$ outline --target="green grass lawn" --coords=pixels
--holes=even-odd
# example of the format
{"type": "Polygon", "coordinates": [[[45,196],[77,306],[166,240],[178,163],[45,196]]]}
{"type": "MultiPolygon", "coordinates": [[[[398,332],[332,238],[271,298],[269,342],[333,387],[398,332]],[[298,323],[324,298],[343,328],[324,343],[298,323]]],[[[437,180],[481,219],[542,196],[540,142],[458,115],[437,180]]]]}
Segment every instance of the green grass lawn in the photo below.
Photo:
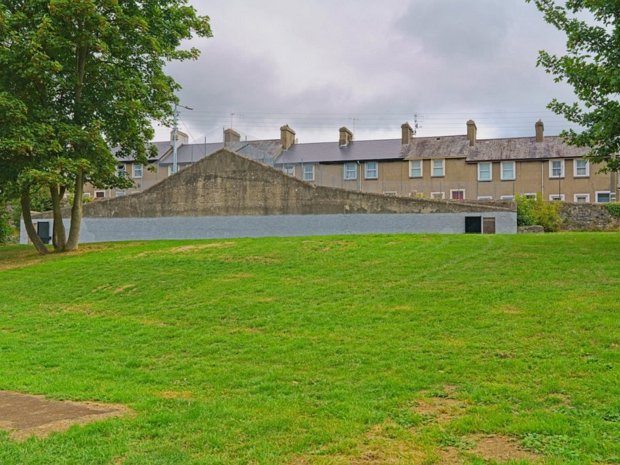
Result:
{"type": "Polygon", "coordinates": [[[21,443],[0,432],[0,465],[104,464],[143,465],[234,464],[410,464],[414,455],[420,464],[442,464],[442,450],[452,447],[466,464],[492,464],[468,452],[470,438],[482,434],[512,437],[524,449],[541,454],[537,464],[620,464],[620,234],[581,234],[529,235],[525,236],[405,235],[110,244],[87,245],[74,255],[39,257],[27,246],[0,247],[0,389],[45,395],[51,398],[121,403],[135,411],[132,417],[112,419],[21,443]],[[459,414],[444,421],[415,411],[418,400],[449,395],[463,405],[459,414]]]}

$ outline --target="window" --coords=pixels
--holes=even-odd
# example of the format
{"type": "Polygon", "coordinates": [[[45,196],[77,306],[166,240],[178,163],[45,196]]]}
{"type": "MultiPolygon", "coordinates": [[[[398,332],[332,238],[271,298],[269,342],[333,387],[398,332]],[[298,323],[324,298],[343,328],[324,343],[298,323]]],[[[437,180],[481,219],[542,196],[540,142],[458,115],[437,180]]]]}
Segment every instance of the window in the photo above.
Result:
{"type": "Polygon", "coordinates": [[[465,190],[461,189],[454,189],[450,190],[450,198],[453,200],[464,200],[465,196],[465,190]]]}
{"type": "Polygon", "coordinates": [[[523,194],[526,199],[535,199],[537,198],[537,194],[535,193],[526,193],[524,194],[523,194]]]}
{"type": "Polygon", "coordinates": [[[88,199],[92,198],[91,197],[91,193],[89,192],[85,192],[87,193],[83,193],[83,198],[88,199]]]}
{"type": "Polygon", "coordinates": [[[491,196],[479,196],[478,195],[477,200],[482,201],[489,201],[493,200],[493,197],[491,196]]]}
{"type": "Polygon", "coordinates": [[[598,191],[595,193],[596,197],[596,203],[608,203],[612,201],[612,196],[611,192],[607,191],[598,191]]]}
{"type": "Polygon", "coordinates": [[[443,159],[434,159],[436,160],[432,160],[432,176],[435,177],[441,177],[445,175],[445,160],[443,159]]]}
{"type": "Polygon", "coordinates": [[[120,177],[125,177],[127,174],[126,167],[123,163],[123,165],[117,165],[117,176],[120,177]]]}
{"type": "Polygon", "coordinates": [[[133,164],[133,178],[142,178],[143,174],[143,165],[141,164],[133,164]]]}
{"type": "Polygon", "coordinates": [[[365,179],[378,179],[378,163],[374,161],[370,161],[372,162],[366,162],[364,166],[365,166],[365,179]]]}
{"type": "Polygon", "coordinates": [[[549,177],[552,178],[560,178],[564,177],[564,160],[551,160],[549,163],[549,177]]]}
{"type": "Polygon", "coordinates": [[[313,164],[305,164],[307,165],[303,165],[303,180],[306,181],[310,182],[315,180],[315,165],[313,164]]]}
{"type": "Polygon", "coordinates": [[[285,165],[283,169],[283,172],[288,175],[291,176],[295,176],[295,166],[293,165],[285,165]]]}
{"type": "Polygon", "coordinates": [[[549,200],[552,201],[564,201],[565,199],[565,195],[563,194],[553,194],[549,195],[549,200]]]}
{"type": "Polygon", "coordinates": [[[445,198],[445,193],[443,192],[431,192],[431,199],[439,200],[445,198]]]}
{"type": "Polygon", "coordinates": [[[510,201],[514,200],[514,196],[512,195],[502,195],[501,197],[500,195],[500,200],[505,200],[510,201]]]}
{"type": "Polygon", "coordinates": [[[478,163],[478,181],[491,181],[492,179],[492,163],[490,162],[481,162],[483,163],[478,163]]]}
{"type": "Polygon", "coordinates": [[[357,163],[345,163],[343,167],[343,176],[344,180],[356,180],[358,172],[357,171],[357,163]]]}
{"type": "Polygon", "coordinates": [[[589,175],[589,164],[588,160],[581,159],[578,159],[574,160],[574,177],[588,177],[589,175]]]}
{"type": "Polygon", "coordinates": [[[105,191],[104,191],[98,190],[100,191],[95,191],[95,197],[96,199],[100,199],[105,198],[105,191]]]}
{"type": "Polygon", "coordinates": [[[590,194],[575,194],[574,197],[574,202],[577,203],[590,203],[590,194]]]}
{"type": "Polygon", "coordinates": [[[516,178],[515,172],[516,172],[515,162],[513,161],[504,161],[506,162],[501,162],[501,180],[515,180],[516,178]]]}
{"type": "Polygon", "coordinates": [[[422,160],[411,160],[413,161],[409,161],[409,177],[412,178],[418,178],[423,177],[423,169],[422,160]]]}
{"type": "Polygon", "coordinates": [[[117,196],[115,197],[121,197],[125,196],[125,191],[116,191],[115,195],[117,196]]]}
{"type": "Polygon", "coordinates": [[[385,191],[382,193],[386,196],[397,196],[397,192],[395,191],[385,191]]]}

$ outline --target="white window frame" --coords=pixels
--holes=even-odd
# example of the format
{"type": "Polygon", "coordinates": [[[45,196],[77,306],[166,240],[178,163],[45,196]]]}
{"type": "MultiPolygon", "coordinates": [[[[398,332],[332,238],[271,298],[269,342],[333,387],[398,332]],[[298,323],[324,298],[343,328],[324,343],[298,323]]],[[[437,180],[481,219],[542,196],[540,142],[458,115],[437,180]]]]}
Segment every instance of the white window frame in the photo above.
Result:
{"type": "Polygon", "coordinates": [[[514,161],[502,161],[500,165],[500,179],[503,181],[512,181],[516,180],[516,162],[514,161]],[[504,172],[504,166],[506,166],[507,165],[512,165],[512,177],[505,177],[504,172]]]}
{"type": "Polygon", "coordinates": [[[502,195],[501,197],[500,195],[500,200],[506,200],[513,201],[514,199],[514,195],[502,195]]]}
{"type": "Polygon", "coordinates": [[[613,194],[611,191],[596,191],[595,194],[595,203],[599,204],[600,203],[604,204],[605,203],[609,203],[614,201],[613,194]],[[599,194],[608,194],[609,196],[609,201],[607,202],[600,202],[599,199],[599,194]]]}
{"type": "Polygon", "coordinates": [[[373,180],[378,179],[379,175],[379,163],[376,161],[370,161],[364,163],[364,178],[373,180]],[[374,164],[375,168],[373,169],[368,166],[372,164],[374,164]],[[373,172],[374,170],[374,176],[369,173],[373,172]]]}
{"type": "Polygon", "coordinates": [[[430,198],[434,200],[444,200],[445,198],[445,192],[431,192],[430,194],[430,198]]]}
{"type": "Polygon", "coordinates": [[[588,193],[577,193],[579,194],[574,194],[574,203],[590,203],[590,194],[588,193]],[[579,197],[585,198],[584,199],[585,201],[583,202],[579,202],[579,197]]]}
{"type": "Polygon", "coordinates": [[[143,176],[143,165],[141,164],[132,164],[132,177],[136,179],[141,179],[143,176]]]}
{"type": "Polygon", "coordinates": [[[388,196],[396,196],[398,195],[397,191],[385,191],[384,190],[383,195],[388,196]]]}
{"type": "Polygon", "coordinates": [[[554,179],[560,179],[565,177],[565,161],[562,159],[558,160],[549,160],[549,178],[554,179]],[[553,173],[553,169],[554,163],[560,163],[561,171],[560,175],[554,175],[553,173]]]}
{"type": "Polygon", "coordinates": [[[423,160],[410,160],[409,163],[409,177],[412,178],[422,178],[423,176],[423,160]],[[419,174],[414,174],[414,169],[419,169],[419,174]],[[416,166],[417,164],[417,168],[415,168],[416,166]]]}
{"type": "Polygon", "coordinates": [[[565,201],[565,194],[550,194],[549,197],[549,201],[565,201]]]}
{"type": "Polygon", "coordinates": [[[465,200],[466,197],[465,196],[466,194],[465,189],[450,189],[450,200],[465,200]],[[462,192],[463,194],[463,199],[454,199],[453,197],[453,193],[456,192],[462,192]]]}
{"type": "Polygon", "coordinates": [[[477,199],[479,201],[490,201],[494,200],[493,196],[478,196],[477,199]]]}
{"type": "Polygon", "coordinates": [[[127,168],[125,164],[119,164],[121,165],[117,165],[117,177],[126,177],[127,175],[127,168]]]}
{"type": "Polygon", "coordinates": [[[478,165],[478,181],[481,182],[489,182],[493,180],[493,163],[491,162],[479,162],[478,165]],[[482,179],[481,175],[481,167],[484,165],[488,165],[489,167],[488,176],[490,177],[482,179]]]}
{"type": "Polygon", "coordinates": [[[585,178],[589,177],[590,173],[590,164],[588,160],[582,159],[577,159],[573,160],[573,172],[574,170],[573,176],[576,178],[585,178]],[[585,174],[578,174],[578,162],[585,162],[585,174]]]}
{"type": "Polygon", "coordinates": [[[431,162],[431,177],[445,177],[445,159],[432,159],[431,162]],[[436,162],[441,162],[441,174],[435,174],[436,162]]]}
{"type": "Polygon", "coordinates": [[[105,190],[96,190],[94,193],[94,198],[97,199],[101,199],[106,198],[106,194],[105,190]],[[98,194],[104,194],[100,196],[98,194]]]}
{"type": "Polygon", "coordinates": [[[348,181],[353,181],[358,179],[358,164],[354,162],[349,162],[351,163],[345,163],[343,166],[343,180],[348,181]],[[353,167],[353,170],[350,170],[351,167],[353,167]]]}
{"type": "Polygon", "coordinates": [[[91,198],[91,194],[90,192],[87,192],[83,193],[83,198],[91,198]]]}
{"type": "Polygon", "coordinates": [[[531,192],[529,193],[524,193],[523,196],[527,199],[531,199],[536,200],[538,196],[536,193],[531,193],[531,192]]]}
{"type": "Polygon", "coordinates": [[[313,164],[305,164],[301,166],[303,166],[302,175],[302,179],[307,182],[311,182],[315,181],[315,165],[313,164]],[[306,171],[309,169],[311,171],[306,171]]]}
{"type": "Polygon", "coordinates": [[[284,166],[282,170],[286,175],[295,177],[295,165],[289,164],[284,166]]]}
{"type": "Polygon", "coordinates": [[[126,192],[122,190],[118,191],[115,192],[115,197],[122,197],[126,196],[126,192]]]}

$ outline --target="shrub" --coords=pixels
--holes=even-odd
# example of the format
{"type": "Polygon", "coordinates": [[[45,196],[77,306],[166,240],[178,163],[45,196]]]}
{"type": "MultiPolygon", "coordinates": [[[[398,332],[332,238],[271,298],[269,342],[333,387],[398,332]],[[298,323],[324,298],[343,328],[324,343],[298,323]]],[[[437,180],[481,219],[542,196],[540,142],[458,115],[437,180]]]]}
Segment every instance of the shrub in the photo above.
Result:
{"type": "Polygon", "coordinates": [[[537,195],[536,198],[527,198],[522,195],[517,195],[515,199],[517,204],[517,223],[519,226],[538,225],[542,226],[548,232],[558,231],[562,221],[559,212],[561,206],[559,202],[548,202],[543,200],[541,195],[537,195]]]}
{"type": "Polygon", "coordinates": [[[611,203],[605,204],[606,209],[608,210],[610,214],[616,217],[620,217],[620,202],[615,202],[617,203],[611,203]]]}
{"type": "Polygon", "coordinates": [[[11,225],[11,217],[9,213],[5,207],[0,205],[0,243],[3,244],[8,242],[12,237],[13,229],[11,225]]]}

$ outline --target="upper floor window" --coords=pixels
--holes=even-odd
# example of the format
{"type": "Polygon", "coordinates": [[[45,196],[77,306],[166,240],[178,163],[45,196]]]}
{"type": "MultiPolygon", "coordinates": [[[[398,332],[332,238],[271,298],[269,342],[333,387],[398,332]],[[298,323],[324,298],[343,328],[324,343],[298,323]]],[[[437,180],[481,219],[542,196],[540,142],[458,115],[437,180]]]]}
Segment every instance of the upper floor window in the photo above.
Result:
{"type": "Polygon", "coordinates": [[[436,159],[432,160],[432,176],[435,177],[440,177],[445,175],[445,160],[443,159],[436,159]]]}
{"type": "Polygon", "coordinates": [[[117,176],[119,177],[123,177],[127,176],[127,172],[126,167],[123,163],[122,165],[117,165],[117,176]]]}
{"type": "Polygon", "coordinates": [[[492,163],[490,162],[480,162],[482,163],[478,163],[478,181],[491,181],[492,179],[492,163]]]}
{"type": "Polygon", "coordinates": [[[413,160],[409,161],[409,177],[414,178],[424,177],[423,176],[423,169],[422,160],[413,160]]]}
{"type": "Polygon", "coordinates": [[[294,176],[295,174],[295,166],[293,165],[285,165],[283,169],[283,172],[288,175],[290,176],[294,176]]]}
{"type": "Polygon", "coordinates": [[[303,180],[306,181],[314,181],[315,179],[315,165],[313,164],[305,164],[307,165],[303,165],[303,180]]]}
{"type": "Polygon", "coordinates": [[[560,178],[564,177],[564,160],[551,160],[549,163],[549,177],[552,178],[560,178]]]}
{"type": "Polygon", "coordinates": [[[515,180],[516,178],[516,171],[515,162],[513,161],[503,161],[505,162],[501,162],[501,180],[515,180]]]}
{"type": "Polygon", "coordinates": [[[365,179],[377,179],[378,177],[378,162],[374,161],[370,161],[372,162],[366,162],[364,166],[365,168],[365,179]]]}
{"type": "Polygon", "coordinates": [[[142,178],[143,176],[143,165],[141,164],[133,164],[133,178],[142,178]]]}
{"type": "Polygon", "coordinates": [[[574,160],[574,177],[588,177],[589,175],[589,164],[588,160],[581,159],[578,159],[574,160]]]}
{"type": "Polygon", "coordinates": [[[357,178],[358,171],[357,170],[357,163],[345,163],[343,167],[343,179],[346,180],[356,180],[357,178]]]}

